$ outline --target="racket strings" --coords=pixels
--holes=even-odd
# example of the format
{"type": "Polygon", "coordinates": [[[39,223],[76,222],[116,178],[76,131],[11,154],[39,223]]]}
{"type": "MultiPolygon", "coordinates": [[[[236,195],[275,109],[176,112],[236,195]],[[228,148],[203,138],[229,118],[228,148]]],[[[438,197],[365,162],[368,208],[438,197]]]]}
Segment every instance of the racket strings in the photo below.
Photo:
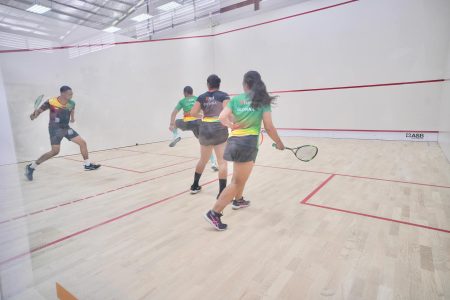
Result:
{"type": "Polygon", "coordinates": [[[298,149],[295,153],[296,157],[301,160],[304,161],[309,161],[311,160],[317,155],[318,151],[317,147],[311,145],[307,145],[299,148],[298,149]]]}

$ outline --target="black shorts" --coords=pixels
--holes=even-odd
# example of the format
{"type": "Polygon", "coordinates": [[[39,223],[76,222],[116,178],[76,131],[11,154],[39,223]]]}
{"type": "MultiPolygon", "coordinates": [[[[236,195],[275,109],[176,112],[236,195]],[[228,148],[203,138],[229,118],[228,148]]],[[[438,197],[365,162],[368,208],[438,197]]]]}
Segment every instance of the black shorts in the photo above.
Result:
{"type": "Polygon", "coordinates": [[[176,123],[176,127],[183,131],[192,131],[195,137],[198,138],[199,134],[199,128],[201,121],[200,119],[186,122],[182,119],[177,119],[175,123],[176,123]]]}
{"type": "Polygon", "coordinates": [[[257,156],[258,150],[258,144],[259,136],[251,135],[246,136],[233,136],[228,139],[224,154],[224,158],[226,161],[241,162],[248,162],[252,161],[255,162],[257,156]]]}
{"type": "Polygon", "coordinates": [[[51,126],[53,127],[49,127],[49,130],[51,145],[60,145],[63,138],[65,138],[69,140],[69,141],[78,136],[80,135],[76,132],[76,131],[69,127],[55,127],[51,126]]]}
{"type": "Polygon", "coordinates": [[[226,142],[228,138],[228,128],[224,126],[219,122],[201,122],[200,126],[199,135],[199,141],[201,145],[205,146],[218,145],[222,144],[226,142]]]}

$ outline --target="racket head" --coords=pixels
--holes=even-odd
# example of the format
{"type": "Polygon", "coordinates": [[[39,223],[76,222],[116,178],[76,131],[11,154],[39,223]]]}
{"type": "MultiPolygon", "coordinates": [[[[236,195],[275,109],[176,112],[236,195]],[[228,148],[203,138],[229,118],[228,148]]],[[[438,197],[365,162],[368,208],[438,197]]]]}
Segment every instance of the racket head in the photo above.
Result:
{"type": "Polygon", "coordinates": [[[316,157],[318,153],[318,149],[316,146],[312,145],[305,145],[298,147],[294,152],[296,157],[300,160],[304,162],[308,162],[315,158],[316,157]]]}
{"type": "Polygon", "coordinates": [[[38,96],[35,101],[34,104],[34,109],[37,110],[39,109],[40,105],[41,104],[44,97],[43,93],[42,95],[38,96]]]}

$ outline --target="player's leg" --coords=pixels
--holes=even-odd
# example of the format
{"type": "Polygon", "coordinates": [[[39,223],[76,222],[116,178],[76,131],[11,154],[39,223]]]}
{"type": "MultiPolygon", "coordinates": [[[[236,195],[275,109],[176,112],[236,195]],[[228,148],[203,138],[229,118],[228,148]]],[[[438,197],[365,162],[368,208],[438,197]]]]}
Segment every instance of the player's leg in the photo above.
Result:
{"type": "Polygon", "coordinates": [[[42,155],[39,159],[35,161],[30,164],[26,165],[25,174],[25,175],[29,181],[33,181],[33,173],[37,167],[37,166],[55,156],[59,154],[60,150],[60,145],[52,145],[50,151],[42,155]]]}
{"type": "Polygon", "coordinates": [[[220,169],[218,167],[217,165],[216,158],[215,160],[214,154],[211,154],[210,159],[211,169],[216,172],[220,169]]]}
{"type": "MultiPolygon", "coordinates": [[[[190,129],[193,133],[196,138],[198,139],[199,137],[199,128],[201,121],[199,120],[189,122],[193,124],[190,127],[190,129]]],[[[213,154],[211,154],[210,159],[211,167],[213,171],[218,171],[217,162],[216,164],[215,158],[213,154]]]]}
{"type": "Polygon", "coordinates": [[[244,188],[245,190],[246,181],[242,183],[244,184],[239,185],[236,190],[236,193],[232,202],[232,209],[236,210],[239,209],[247,207],[250,205],[250,201],[244,199],[243,194],[244,188]]]}
{"type": "Polygon", "coordinates": [[[222,223],[220,219],[222,215],[221,213],[225,208],[234,198],[238,190],[242,188],[245,184],[249,177],[253,168],[254,162],[250,161],[251,162],[234,162],[233,167],[233,174],[231,182],[221,193],[212,210],[208,211],[204,216],[206,220],[218,230],[225,230],[227,227],[227,225],[222,223]]]}
{"type": "MultiPolygon", "coordinates": [[[[246,136],[242,137],[232,137],[228,139],[227,147],[224,156],[227,160],[231,160],[237,162],[247,162],[251,161],[255,162],[257,156],[258,150],[258,136],[246,136]]],[[[236,194],[232,204],[232,209],[238,209],[247,207],[250,205],[250,201],[244,199],[243,194],[246,182],[245,182],[237,187],[236,194]]]]}
{"type": "Polygon", "coordinates": [[[69,136],[66,136],[70,141],[75,143],[76,144],[80,147],[80,152],[83,158],[84,162],[84,166],[85,170],[94,170],[98,169],[101,165],[92,163],[89,159],[89,155],[86,141],[74,131],[71,129],[73,131],[69,132],[69,136]]]}
{"type": "Polygon", "coordinates": [[[219,176],[219,192],[217,198],[218,198],[225,187],[226,187],[227,183],[227,174],[228,176],[227,163],[223,157],[226,144],[227,143],[224,143],[214,146],[214,151],[216,155],[218,163],[219,171],[218,178],[219,176]]]}
{"type": "Polygon", "coordinates": [[[191,187],[191,193],[194,194],[198,193],[201,189],[201,186],[199,185],[199,181],[207,163],[211,155],[213,150],[213,146],[209,146],[201,145],[200,158],[196,166],[194,177],[194,181],[191,187]]]}
{"type": "MultiPolygon", "coordinates": [[[[57,145],[51,145],[51,150],[48,152],[42,155],[39,159],[35,161],[36,166],[39,165],[44,162],[55,156],[59,154],[60,150],[60,146],[59,144],[57,145]]],[[[32,164],[33,168],[35,165],[32,164]]]]}
{"type": "Polygon", "coordinates": [[[186,122],[185,122],[181,119],[177,119],[175,122],[175,128],[172,130],[173,136],[171,143],[170,142],[169,147],[174,147],[181,139],[180,135],[179,137],[178,129],[180,129],[184,131],[186,126],[186,122]]]}
{"type": "Polygon", "coordinates": [[[49,130],[51,146],[51,150],[42,155],[39,159],[35,161],[30,164],[26,165],[25,170],[25,175],[29,181],[33,181],[33,173],[37,167],[37,166],[51,158],[59,154],[60,150],[60,144],[64,136],[65,132],[65,131],[60,128],[54,128],[50,127],[49,130]]]}

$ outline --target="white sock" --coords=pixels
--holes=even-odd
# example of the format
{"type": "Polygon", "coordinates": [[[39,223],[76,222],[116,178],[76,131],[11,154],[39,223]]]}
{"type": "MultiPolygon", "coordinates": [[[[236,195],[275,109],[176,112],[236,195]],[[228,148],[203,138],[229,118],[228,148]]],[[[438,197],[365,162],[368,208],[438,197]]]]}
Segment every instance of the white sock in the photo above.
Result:
{"type": "Polygon", "coordinates": [[[36,169],[38,165],[37,165],[35,161],[33,161],[30,166],[31,168],[36,169]]]}
{"type": "Polygon", "coordinates": [[[179,137],[177,128],[176,127],[173,131],[173,139],[175,139],[179,137]]]}
{"type": "Polygon", "coordinates": [[[212,166],[216,166],[217,165],[216,162],[215,158],[213,154],[211,154],[210,158],[210,162],[212,166]]]}
{"type": "Polygon", "coordinates": [[[89,159],[86,159],[84,162],[85,167],[86,166],[90,165],[90,163],[89,159]]]}

